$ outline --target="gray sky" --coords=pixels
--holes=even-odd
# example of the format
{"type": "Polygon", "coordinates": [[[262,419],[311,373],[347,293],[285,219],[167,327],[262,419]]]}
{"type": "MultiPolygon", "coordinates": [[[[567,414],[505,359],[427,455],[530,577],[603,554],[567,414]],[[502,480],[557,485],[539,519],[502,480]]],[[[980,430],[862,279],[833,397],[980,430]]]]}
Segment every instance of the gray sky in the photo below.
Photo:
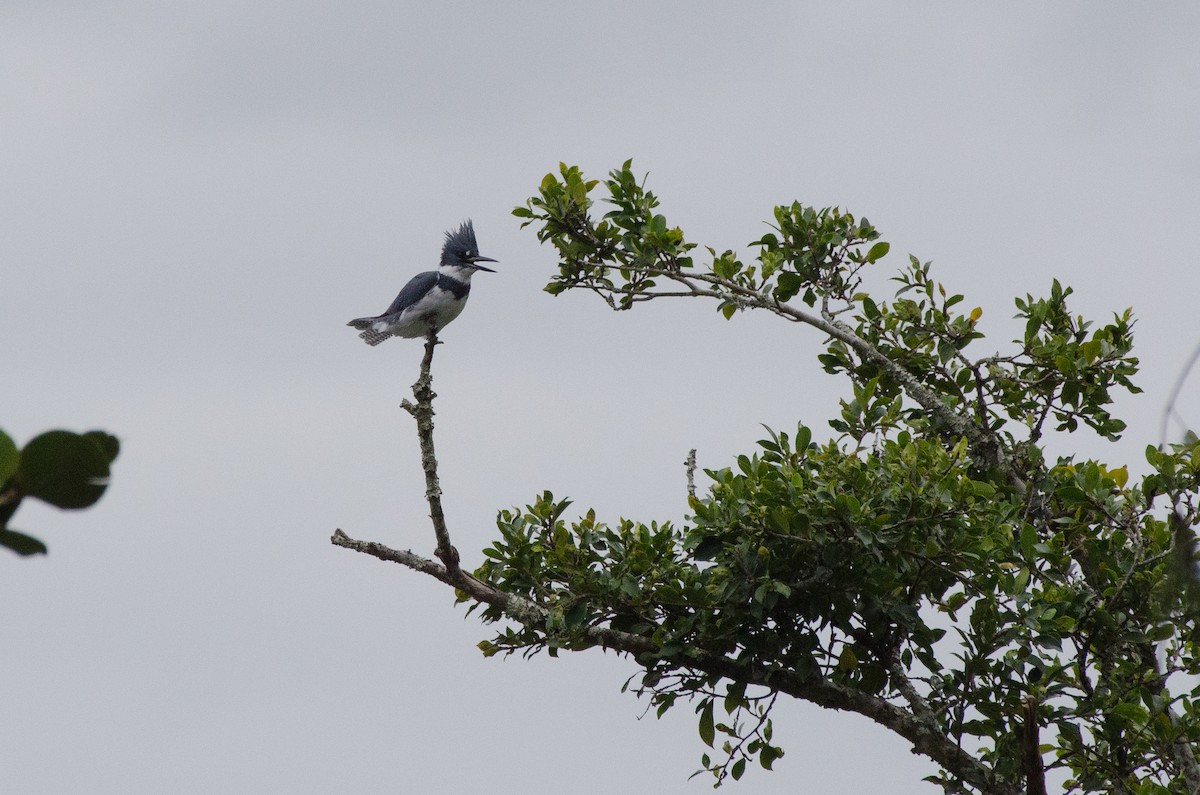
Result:
{"type": "MultiPolygon", "coordinates": [[[[1115,447],[1083,437],[1061,448],[1139,466],[1171,384],[1199,335],[1194,227],[1200,212],[1199,12],[1190,4],[1126,7],[1078,3],[996,10],[946,3],[604,4],[604,11],[558,4],[252,3],[6,3],[0,7],[0,362],[4,369],[0,422],[20,443],[51,427],[108,429],[124,443],[108,495],[84,514],[24,504],[13,523],[50,544],[44,560],[0,555],[3,642],[0,646],[0,777],[12,792],[429,792],[487,786],[491,792],[704,792],[706,779],[687,780],[702,750],[688,706],[657,722],[618,688],[636,666],[600,652],[552,660],[484,660],[473,646],[488,632],[453,606],[449,590],[412,572],[328,545],[333,528],[428,554],[432,548],[411,419],[396,407],[416,375],[420,344],[361,345],[345,320],[381,311],[411,274],[434,265],[443,232],[469,216],[500,273],[477,278],[468,311],[448,329],[436,363],[439,450],[450,530],[471,566],[494,533],[494,513],[550,489],[608,517],[681,518],[686,450],[712,468],[753,447],[763,424],[823,428],[844,388],[816,366],[817,335],[764,318],[721,319],[712,305],[658,304],[615,316],[588,296],[541,293],[555,261],[509,214],[562,159],[598,177],[630,156],[692,240],[724,250],[760,237],[774,203],[836,204],[871,218],[893,247],[881,270],[914,252],[975,306],[996,349],[1014,336],[1012,296],[1044,292],[1053,276],[1076,287],[1075,311],[1096,317],[1133,305],[1146,394],[1119,401],[1131,428],[1115,447]]],[[[788,752],[773,775],[754,770],[732,792],[937,792],[919,779],[933,768],[868,721],[795,703],[778,710],[776,735],[788,752]]],[[[1181,407],[1200,423],[1195,379],[1181,407]]]]}

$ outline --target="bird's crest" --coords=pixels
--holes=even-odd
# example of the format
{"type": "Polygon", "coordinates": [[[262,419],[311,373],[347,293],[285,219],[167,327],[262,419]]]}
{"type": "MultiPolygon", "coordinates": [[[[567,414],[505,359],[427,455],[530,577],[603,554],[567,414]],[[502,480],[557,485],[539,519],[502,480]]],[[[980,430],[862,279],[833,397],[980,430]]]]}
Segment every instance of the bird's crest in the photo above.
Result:
{"type": "Polygon", "coordinates": [[[478,248],[472,222],[469,218],[456,230],[446,232],[441,258],[441,263],[445,265],[458,263],[467,258],[478,254],[478,248]]]}

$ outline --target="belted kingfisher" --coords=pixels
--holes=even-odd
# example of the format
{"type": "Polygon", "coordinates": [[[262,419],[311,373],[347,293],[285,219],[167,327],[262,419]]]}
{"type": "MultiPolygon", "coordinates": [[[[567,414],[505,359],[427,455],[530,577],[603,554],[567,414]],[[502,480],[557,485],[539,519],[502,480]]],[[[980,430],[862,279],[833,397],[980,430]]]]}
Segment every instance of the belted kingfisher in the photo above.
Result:
{"type": "Polygon", "coordinates": [[[362,331],[357,335],[373,347],[391,336],[417,338],[442,329],[462,312],[469,294],[471,278],[477,270],[496,272],[478,263],[497,261],[479,254],[472,222],[468,220],[457,229],[447,232],[438,270],[420,273],[408,282],[385,312],[377,316],[353,319],[347,324],[362,331]]]}

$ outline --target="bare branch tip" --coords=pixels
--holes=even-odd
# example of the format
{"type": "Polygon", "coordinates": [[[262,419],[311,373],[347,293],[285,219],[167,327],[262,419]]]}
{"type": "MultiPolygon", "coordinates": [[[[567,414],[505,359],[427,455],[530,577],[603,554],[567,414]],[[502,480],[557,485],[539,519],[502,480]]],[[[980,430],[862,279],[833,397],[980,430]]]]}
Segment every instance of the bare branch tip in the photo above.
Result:
{"type": "Polygon", "coordinates": [[[696,495],[695,478],[695,474],[697,466],[696,455],[697,451],[694,447],[689,452],[685,462],[687,481],[687,493],[690,498],[695,499],[696,495]]]}

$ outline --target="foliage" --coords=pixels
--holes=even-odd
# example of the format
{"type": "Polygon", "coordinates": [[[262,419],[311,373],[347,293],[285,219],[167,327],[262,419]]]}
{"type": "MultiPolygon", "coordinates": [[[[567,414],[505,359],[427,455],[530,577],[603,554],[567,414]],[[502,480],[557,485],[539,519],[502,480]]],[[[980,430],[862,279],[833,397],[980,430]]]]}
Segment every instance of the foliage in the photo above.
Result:
{"type": "MultiPolygon", "coordinates": [[[[726,318],[753,309],[815,330],[829,339],[819,364],[847,379],[849,392],[825,442],[803,423],[792,433],[772,432],[731,467],[708,472],[708,493],[690,497],[687,524],[562,518],[570,502],[544,494],[523,510],[504,511],[477,578],[544,609],[547,620],[506,625],[481,646],[485,654],[577,650],[603,642],[631,652],[643,669],[630,683],[662,713],[688,699],[695,702],[705,770],[721,781],[740,778],[751,760],[768,769],[784,753],[772,740],[771,708],[781,694],[858,712],[903,736],[941,767],[935,779],[949,792],[1036,792],[1043,770],[1058,770],[1072,792],[1156,793],[1200,791],[1195,745],[1200,736],[1200,703],[1186,677],[1200,672],[1194,544],[1200,472],[1198,440],[1145,451],[1150,475],[1134,481],[1128,467],[1068,456],[1046,461],[1045,436],[1088,430],[1114,441],[1126,426],[1111,413],[1113,390],[1137,392],[1129,310],[1102,324],[1069,313],[1070,288],[1053,281],[1047,296],[1015,299],[1024,333],[1004,352],[977,357],[983,313],[934,279],[930,263],[910,257],[894,270],[897,294],[885,301],[863,289],[864,272],[890,253],[870,222],[836,208],[816,209],[796,203],[775,208],[772,230],[753,243],[754,259],[706,248],[706,257],[658,212],[659,202],[625,163],[604,181],[586,180],[577,167],[562,165],[515,214],[556,250],[561,264],[546,291],[590,290],[615,310],[666,297],[711,299],[726,318]],[[646,646],[608,641],[598,627],[626,633],[646,646]],[[602,185],[611,210],[596,218],[592,197],[602,185]]],[[[507,611],[484,604],[484,620],[501,621],[507,611]]]]}
{"type": "Polygon", "coordinates": [[[8,527],[9,521],[25,497],[32,497],[64,509],[84,509],[96,503],[106,490],[111,464],[119,453],[119,441],[103,431],[91,431],[81,434],[63,430],[54,430],[43,433],[28,442],[23,449],[19,449],[8,434],[0,429],[0,544],[23,556],[48,552],[45,544],[38,539],[8,527]]]}

